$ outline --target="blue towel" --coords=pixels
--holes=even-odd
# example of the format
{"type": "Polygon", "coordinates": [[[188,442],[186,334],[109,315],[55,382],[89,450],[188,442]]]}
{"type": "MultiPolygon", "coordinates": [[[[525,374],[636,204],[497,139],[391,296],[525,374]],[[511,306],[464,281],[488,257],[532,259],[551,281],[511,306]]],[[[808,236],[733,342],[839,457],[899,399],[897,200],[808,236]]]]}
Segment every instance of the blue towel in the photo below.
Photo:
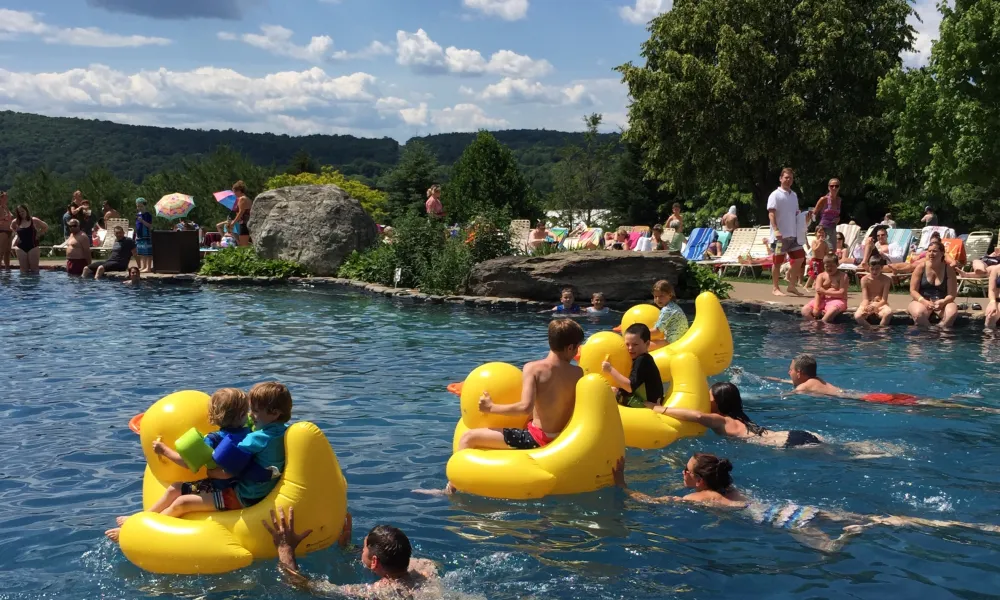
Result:
{"type": "Polygon", "coordinates": [[[684,258],[690,261],[695,261],[702,260],[706,251],[714,236],[715,231],[711,228],[695,228],[692,232],[687,241],[687,246],[683,253],[684,258]]]}

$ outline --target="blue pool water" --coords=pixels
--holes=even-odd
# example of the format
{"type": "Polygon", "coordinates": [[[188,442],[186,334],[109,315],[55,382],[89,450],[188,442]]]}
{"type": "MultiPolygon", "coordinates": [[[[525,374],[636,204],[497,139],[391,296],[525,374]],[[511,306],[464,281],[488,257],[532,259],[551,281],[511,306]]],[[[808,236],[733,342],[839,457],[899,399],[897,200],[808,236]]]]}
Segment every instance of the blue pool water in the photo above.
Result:
{"type": "MultiPolygon", "coordinates": [[[[267,561],[237,573],[208,577],[153,576],[136,569],[102,535],[115,516],[139,509],[143,461],[136,437],[125,427],[129,418],[169,392],[282,380],[294,393],[294,418],[313,420],[328,434],[348,479],[357,542],[374,523],[393,523],[407,531],[419,554],[439,561],[448,587],[456,593],[492,598],[982,598],[998,593],[1000,536],[967,530],[870,529],[838,553],[824,554],[802,545],[786,532],[756,525],[740,517],[680,506],[636,504],[615,490],[535,502],[418,496],[410,489],[442,486],[458,407],[443,387],[485,361],[500,360],[520,364],[545,352],[545,317],[468,311],[463,308],[416,306],[319,289],[125,288],[118,283],[69,280],[62,274],[46,273],[39,278],[0,274],[5,393],[0,405],[4,430],[0,450],[0,598],[140,598],[166,596],[209,598],[298,598],[267,561]]],[[[996,406],[1000,344],[969,329],[940,335],[899,329],[877,334],[733,315],[737,354],[728,377],[741,385],[750,415],[764,426],[813,430],[840,442],[872,440],[899,446],[896,457],[854,461],[847,452],[788,452],[721,440],[711,434],[657,451],[629,451],[628,478],[634,489],[657,495],[678,493],[683,463],[693,451],[710,451],[733,459],[737,484],[756,498],[855,511],[1000,524],[1000,417],[983,412],[882,407],[844,400],[777,397],[782,386],[762,381],[757,375],[784,376],[790,357],[805,350],[819,356],[821,374],[842,387],[870,391],[907,391],[940,398],[962,395],[969,404],[996,406]]],[[[339,582],[367,581],[354,556],[335,549],[308,556],[302,564],[312,574],[339,582]]],[[[612,326],[585,322],[588,333],[612,326]]]]}

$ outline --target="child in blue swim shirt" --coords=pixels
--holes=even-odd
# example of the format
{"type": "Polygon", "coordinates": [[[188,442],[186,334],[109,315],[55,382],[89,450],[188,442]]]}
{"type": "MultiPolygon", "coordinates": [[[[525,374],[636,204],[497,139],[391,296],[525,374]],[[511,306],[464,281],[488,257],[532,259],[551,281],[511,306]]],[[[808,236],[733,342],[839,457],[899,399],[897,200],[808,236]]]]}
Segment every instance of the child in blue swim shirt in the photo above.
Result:
{"type": "Polygon", "coordinates": [[[561,304],[557,305],[551,309],[541,312],[550,312],[559,315],[574,315],[582,313],[579,305],[575,304],[575,296],[572,288],[564,288],[561,292],[560,300],[561,304]]]}
{"type": "MultiPolygon", "coordinates": [[[[253,462],[265,469],[276,469],[280,472],[284,470],[286,459],[285,455],[284,434],[291,418],[292,400],[290,393],[286,386],[277,382],[264,382],[254,385],[249,392],[249,400],[250,412],[254,422],[254,429],[238,444],[238,448],[251,454],[253,462]]],[[[265,481],[253,481],[247,478],[242,478],[237,481],[235,488],[236,495],[242,507],[252,506],[266,497],[276,485],[277,479],[265,481]]]]}

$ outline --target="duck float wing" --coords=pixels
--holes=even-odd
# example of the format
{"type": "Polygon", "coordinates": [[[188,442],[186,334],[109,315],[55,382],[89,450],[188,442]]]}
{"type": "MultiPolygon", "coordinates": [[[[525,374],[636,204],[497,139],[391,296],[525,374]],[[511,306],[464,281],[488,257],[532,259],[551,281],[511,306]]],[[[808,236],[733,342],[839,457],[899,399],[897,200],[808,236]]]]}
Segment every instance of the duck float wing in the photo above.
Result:
{"type": "Polygon", "coordinates": [[[664,382],[670,381],[670,358],[683,353],[688,353],[696,356],[705,374],[711,376],[721,373],[730,366],[734,352],[732,333],[721,304],[716,296],[708,291],[697,296],[695,318],[688,330],[679,340],[665,347],[655,350],[650,353],[659,367],[664,382]]]}

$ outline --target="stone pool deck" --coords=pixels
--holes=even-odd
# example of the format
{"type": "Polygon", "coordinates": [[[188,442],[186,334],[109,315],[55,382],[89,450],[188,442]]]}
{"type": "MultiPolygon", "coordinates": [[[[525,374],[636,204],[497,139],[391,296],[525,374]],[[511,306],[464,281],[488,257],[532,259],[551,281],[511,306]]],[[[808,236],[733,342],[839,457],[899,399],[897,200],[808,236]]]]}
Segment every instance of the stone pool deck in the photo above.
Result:
{"type": "MultiPolygon", "coordinates": [[[[219,277],[193,274],[151,274],[143,274],[143,280],[168,285],[214,285],[275,286],[290,285],[337,289],[350,289],[409,303],[446,304],[501,311],[536,312],[551,308],[557,301],[543,302],[514,298],[426,294],[414,289],[394,288],[355,280],[327,277],[290,278],[286,280],[264,277],[223,276],[219,277]]],[[[747,282],[731,282],[733,289],[729,299],[722,302],[726,309],[737,313],[758,315],[764,318],[800,319],[801,308],[812,298],[808,295],[776,297],[771,294],[771,286],[765,283],[747,282]]],[[[986,298],[961,296],[957,302],[971,307],[960,311],[956,325],[981,327],[984,319],[983,311],[970,309],[973,304],[986,305],[986,298]]],[[[909,302],[909,294],[900,292],[890,295],[890,305],[896,309],[891,325],[906,326],[913,324],[905,310],[909,302]]],[[[854,293],[850,296],[849,311],[840,317],[836,322],[853,324],[853,313],[860,299],[860,294],[854,293]]],[[[40,265],[43,270],[65,271],[65,260],[43,260],[40,265]]],[[[125,280],[125,273],[110,273],[108,280],[125,280]]],[[[631,306],[608,303],[613,310],[626,310],[631,306]]],[[[682,306],[693,310],[693,301],[679,301],[682,306]]]]}

